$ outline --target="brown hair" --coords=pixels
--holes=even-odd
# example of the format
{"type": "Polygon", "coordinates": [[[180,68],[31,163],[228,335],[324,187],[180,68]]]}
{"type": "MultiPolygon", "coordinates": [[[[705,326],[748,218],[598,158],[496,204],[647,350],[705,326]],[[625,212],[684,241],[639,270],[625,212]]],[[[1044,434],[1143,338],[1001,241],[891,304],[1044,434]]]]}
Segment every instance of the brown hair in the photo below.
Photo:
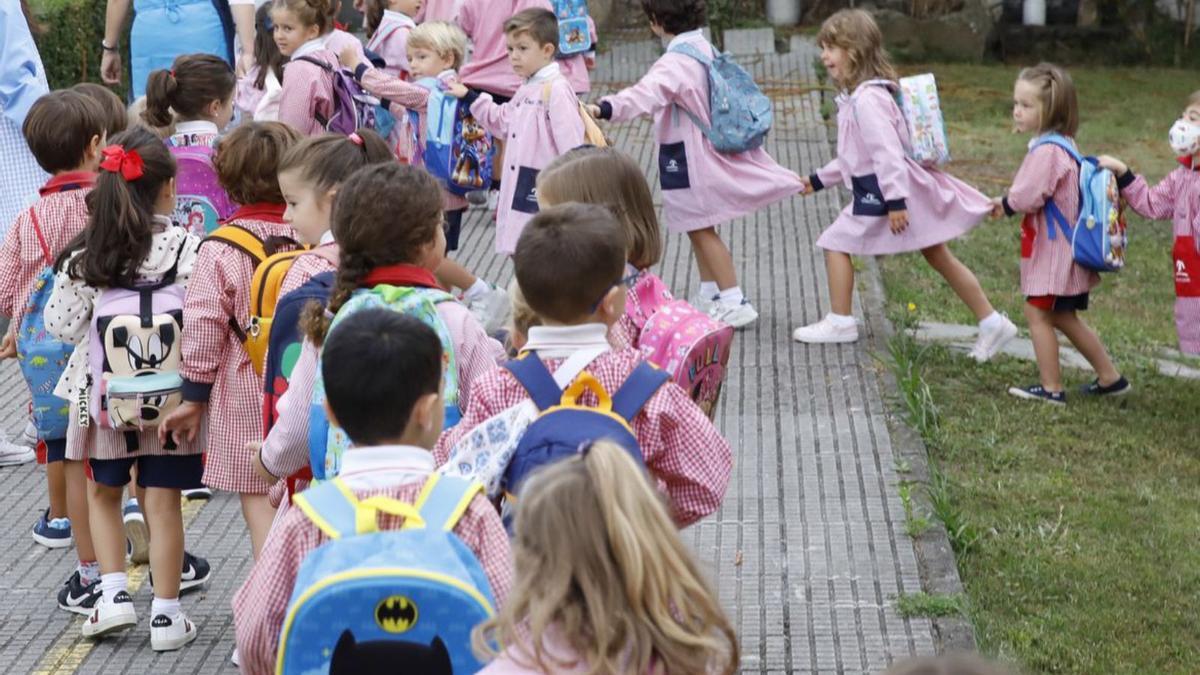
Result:
{"type": "Polygon", "coordinates": [[[844,9],[835,13],[823,22],[817,37],[818,45],[837,47],[846,51],[850,64],[850,70],[845,81],[838,82],[839,86],[852,91],[862,82],[873,79],[897,80],[898,75],[883,45],[883,36],[875,20],[868,12],[858,9],[844,9]]]}
{"type": "Polygon", "coordinates": [[[1078,131],[1079,119],[1076,89],[1070,76],[1066,70],[1054,64],[1045,62],[1021,70],[1017,80],[1026,82],[1037,88],[1041,105],[1039,129],[1039,133],[1056,132],[1068,137],[1074,137],[1078,131]]]}
{"type": "Polygon", "coordinates": [[[627,452],[615,443],[601,441],[566,459],[551,464],[531,477],[517,504],[513,553],[517,579],[504,607],[473,631],[474,648],[482,655],[495,654],[490,642],[515,649],[521,657],[532,660],[540,672],[558,672],[576,664],[562,663],[546,650],[547,633],[552,630],[566,639],[589,673],[736,673],[739,663],[738,639],[713,590],[680,537],[661,496],[627,452]]]}
{"type": "Polygon", "coordinates": [[[129,123],[127,112],[124,104],[120,98],[108,88],[97,83],[86,82],[75,84],[71,89],[91,98],[99,103],[106,116],[106,122],[105,126],[108,138],[111,138],[126,129],[129,123]]]}
{"type": "Polygon", "coordinates": [[[649,20],[660,25],[667,34],[675,35],[700,28],[708,23],[706,0],[642,0],[641,7],[649,20]]]}
{"type": "Polygon", "coordinates": [[[216,101],[224,103],[233,96],[236,85],[236,76],[226,61],[212,54],[185,54],[175,59],[170,70],[164,69],[155,70],[149,74],[146,85],[146,107],[142,117],[153,127],[164,127],[172,122],[172,110],[183,119],[189,120],[201,117],[205,107],[216,101]]]}
{"type": "Polygon", "coordinates": [[[517,280],[513,279],[510,283],[507,290],[511,306],[510,326],[510,341],[512,333],[518,333],[527,339],[530,328],[542,325],[542,321],[540,317],[528,304],[517,280]]]}
{"type": "Polygon", "coordinates": [[[387,6],[387,0],[364,0],[364,27],[368,38],[372,38],[380,26],[387,6]]]}
{"type": "Polygon", "coordinates": [[[338,134],[328,134],[304,138],[283,155],[278,167],[278,174],[287,171],[300,170],[300,178],[318,191],[325,191],[335,187],[356,170],[367,165],[391,161],[394,157],[386,141],[374,131],[361,129],[356,132],[362,143],[355,143],[349,136],[338,134]]]}
{"type": "Polygon", "coordinates": [[[505,22],[503,29],[505,35],[514,37],[523,34],[527,34],[540,46],[547,44],[554,44],[556,51],[559,41],[559,35],[558,22],[554,12],[546,9],[532,8],[521,11],[514,15],[505,22]]]}
{"type": "Polygon", "coordinates": [[[328,0],[273,0],[272,11],[283,9],[292,12],[303,26],[316,25],[321,36],[333,29],[333,4],[328,0]]]}
{"type": "Polygon", "coordinates": [[[259,7],[255,14],[255,38],[253,50],[255,62],[259,69],[254,82],[254,87],[260,90],[265,90],[268,72],[273,72],[278,81],[282,84],[283,76],[283,65],[288,59],[281,54],[273,38],[273,25],[270,14],[271,10],[271,3],[267,3],[259,7]]]}
{"type": "Polygon", "coordinates": [[[1190,95],[1187,103],[1187,107],[1195,105],[1200,105],[1200,90],[1197,90],[1190,95]]]}
{"type": "Polygon", "coordinates": [[[409,33],[407,45],[408,49],[418,48],[430,50],[441,57],[450,56],[455,70],[461,67],[465,59],[468,40],[462,29],[451,23],[434,21],[422,23],[409,33]]]}
{"type": "Polygon", "coordinates": [[[602,206],[590,204],[566,203],[543,210],[527,223],[519,239],[513,258],[515,275],[531,309],[544,318],[563,323],[575,322],[593,312],[593,308],[623,275],[627,246],[624,229],[612,212],[602,206]]]}
{"type": "Polygon", "coordinates": [[[336,281],[329,300],[328,312],[314,302],[305,308],[302,318],[302,330],[317,346],[322,343],[329,327],[329,318],[341,308],[368,273],[381,266],[414,263],[422,252],[435,240],[443,222],[442,196],[438,181],[423,169],[395,162],[363,166],[346,179],[334,200],[331,216],[331,228],[339,247],[339,263],[336,281]]]}
{"type": "Polygon", "coordinates": [[[84,162],[86,153],[94,137],[104,137],[108,120],[103,107],[94,99],[76,90],[59,90],[43,95],[33,103],[22,125],[22,132],[31,151],[40,166],[47,172],[52,174],[77,168],[84,162]]]}
{"type": "Polygon", "coordinates": [[[150,251],[155,227],[154,208],[164,187],[175,175],[175,161],[160,138],[147,129],[136,125],[111,139],[109,147],[121,146],[127,154],[136,152],[142,160],[142,176],[127,181],[120,171],[100,170],[94,187],[85,198],[89,214],[89,224],[61,254],[56,264],[60,270],[67,259],[66,269],[70,276],[96,288],[129,286],[135,283],[140,268],[150,251]],[[71,258],[72,252],[82,248],[80,255],[71,258]]]}
{"type": "Polygon", "coordinates": [[[998,665],[988,662],[973,654],[950,654],[936,657],[921,657],[913,658],[897,663],[883,673],[883,675],[1008,675],[1010,671],[998,665]]]}
{"type": "Polygon", "coordinates": [[[658,263],[662,256],[663,240],[649,187],[640,167],[625,153],[610,147],[582,146],[571,150],[552,161],[538,176],[537,185],[539,198],[551,205],[568,202],[597,204],[608,207],[623,225],[629,246],[627,262],[639,270],[647,269],[658,263]]]}
{"type": "Polygon", "coordinates": [[[213,160],[219,183],[233,201],[239,204],[269,203],[280,204],[284,201],[277,179],[281,157],[303,137],[297,130],[281,122],[248,122],[240,125],[218,141],[213,160]]]}

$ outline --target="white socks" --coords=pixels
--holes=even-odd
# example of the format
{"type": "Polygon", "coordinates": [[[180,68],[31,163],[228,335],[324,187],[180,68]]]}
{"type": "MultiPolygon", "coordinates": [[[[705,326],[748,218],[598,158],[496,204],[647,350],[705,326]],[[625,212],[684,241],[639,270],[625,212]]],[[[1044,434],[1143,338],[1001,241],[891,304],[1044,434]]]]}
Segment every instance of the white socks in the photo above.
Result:
{"type": "Polygon", "coordinates": [[[982,330],[993,330],[1001,326],[1003,321],[1003,317],[998,311],[994,311],[978,323],[982,330]]]}
{"type": "Polygon", "coordinates": [[[159,615],[164,615],[173,620],[179,616],[182,612],[181,605],[178,597],[171,599],[163,599],[155,596],[152,602],[151,611],[151,616],[155,617],[159,615]]]}
{"type": "Polygon", "coordinates": [[[841,315],[831,312],[826,317],[835,327],[842,328],[853,326],[856,322],[852,315],[841,315]]]}
{"type": "Polygon", "coordinates": [[[126,573],[121,572],[119,573],[101,574],[100,579],[100,589],[104,597],[110,601],[114,598],[117,593],[127,590],[128,578],[126,573]]]}
{"type": "Polygon", "coordinates": [[[491,290],[491,286],[485,281],[479,278],[477,278],[474,284],[470,288],[465,290],[464,294],[464,298],[469,301],[478,297],[491,290]]]}
{"type": "Polygon", "coordinates": [[[699,296],[703,299],[712,299],[719,295],[720,291],[716,282],[714,281],[701,281],[699,289],[699,296]]]}
{"type": "Polygon", "coordinates": [[[719,291],[719,298],[720,302],[730,305],[740,305],[745,298],[744,294],[740,287],[736,286],[719,291]]]}

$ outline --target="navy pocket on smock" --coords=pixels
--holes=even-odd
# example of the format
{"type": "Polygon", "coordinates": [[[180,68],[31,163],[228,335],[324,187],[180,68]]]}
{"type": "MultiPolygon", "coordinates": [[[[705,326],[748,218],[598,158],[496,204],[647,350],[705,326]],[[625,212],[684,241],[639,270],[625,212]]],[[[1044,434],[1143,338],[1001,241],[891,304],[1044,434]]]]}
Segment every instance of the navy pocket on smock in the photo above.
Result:
{"type": "Polygon", "coordinates": [[[660,182],[662,190],[685,189],[690,188],[685,142],[676,143],[660,145],[659,162],[660,182]]]}
{"type": "Polygon", "coordinates": [[[513,210],[529,214],[535,214],[539,212],[537,197],[536,182],[539,173],[538,169],[522,166],[519,170],[511,206],[513,210]]]}
{"type": "Polygon", "coordinates": [[[887,212],[886,204],[875,173],[863,176],[850,178],[853,195],[853,207],[852,211],[853,215],[870,216],[885,216],[887,212]]]}

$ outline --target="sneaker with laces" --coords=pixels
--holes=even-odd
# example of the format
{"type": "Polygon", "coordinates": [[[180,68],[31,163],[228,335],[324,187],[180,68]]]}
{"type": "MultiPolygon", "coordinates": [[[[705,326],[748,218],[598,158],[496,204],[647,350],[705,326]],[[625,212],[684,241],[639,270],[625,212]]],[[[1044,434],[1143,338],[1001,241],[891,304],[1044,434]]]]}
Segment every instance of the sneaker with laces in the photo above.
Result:
{"type": "Polygon", "coordinates": [[[14,442],[10,440],[5,432],[0,428],[0,467],[5,466],[11,466],[23,464],[31,462],[36,459],[36,453],[33,446],[36,445],[36,436],[34,445],[26,445],[21,442],[14,442]]]}
{"type": "Polygon", "coordinates": [[[211,500],[213,495],[212,490],[206,487],[201,487],[201,488],[182,490],[181,493],[183,497],[190,501],[205,500],[203,501],[211,500]]]}
{"type": "Polygon", "coordinates": [[[709,316],[736,329],[744,327],[756,321],[759,315],[748,300],[744,299],[739,303],[733,304],[718,300],[715,300],[708,311],[709,316]]]}
{"type": "Polygon", "coordinates": [[[1122,375],[1116,382],[1103,387],[1097,379],[1080,387],[1080,393],[1086,396],[1122,396],[1132,391],[1132,384],[1122,375]]]}
{"type": "Polygon", "coordinates": [[[91,614],[101,596],[98,579],[86,585],[82,584],[80,572],[76,570],[58,592],[57,599],[59,608],[71,612],[87,616],[91,614]]]}
{"type": "Polygon", "coordinates": [[[149,541],[150,533],[143,514],[136,499],[128,499],[123,509],[123,518],[127,542],[127,555],[131,563],[140,564],[145,564],[149,562],[149,541]]]}
{"type": "Polygon", "coordinates": [[[858,325],[857,321],[845,326],[836,324],[828,314],[822,321],[794,329],[792,336],[796,342],[819,344],[824,343],[850,343],[855,342],[859,339],[858,325]]]}
{"type": "Polygon", "coordinates": [[[697,293],[687,300],[693,307],[702,312],[708,314],[720,296],[716,295],[709,297],[705,297],[703,294],[697,293]]]}
{"type": "Polygon", "coordinates": [[[83,624],[81,630],[83,637],[88,638],[99,638],[135,626],[137,622],[136,614],[132,599],[127,591],[119,591],[110,599],[102,595],[87,619],[83,624]]]}
{"type": "Polygon", "coordinates": [[[1028,400],[1040,401],[1051,405],[1066,406],[1066,396],[1065,391],[1051,392],[1047,390],[1040,384],[1023,387],[1010,387],[1007,392],[1013,396],[1028,400]]]}
{"type": "Polygon", "coordinates": [[[70,520],[66,518],[49,518],[49,510],[46,509],[32,528],[32,536],[35,542],[52,549],[66,548],[72,546],[72,530],[70,520]]]}
{"type": "MultiPolygon", "coordinates": [[[[207,560],[184,551],[184,555],[180,579],[180,593],[201,587],[207,582],[211,575],[211,567],[207,560]]],[[[153,588],[153,573],[148,574],[149,585],[153,588]]]]}
{"type": "Polygon", "coordinates": [[[156,615],[151,622],[151,649],[157,652],[178,650],[193,641],[197,636],[196,626],[181,612],[173,618],[163,614],[156,615]]]}
{"type": "Polygon", "coordinates": [[[483,325],[485,332],[491,335],[503,327],[511,313],[511,302],[507,292],[489,284],[489,290],[469,300],[464,299],[472,315],[483,325]]]}
{"type": "Polygon", "coordinates": [[[970,356],[979,363],[986,363],[1009,342],[1016,337],[1018,331],[1017,327],[1007,316],[1001,315],[1002,320],[997,327],[989,330],[981,327],[978,339],[970,352],[970,356]]]}

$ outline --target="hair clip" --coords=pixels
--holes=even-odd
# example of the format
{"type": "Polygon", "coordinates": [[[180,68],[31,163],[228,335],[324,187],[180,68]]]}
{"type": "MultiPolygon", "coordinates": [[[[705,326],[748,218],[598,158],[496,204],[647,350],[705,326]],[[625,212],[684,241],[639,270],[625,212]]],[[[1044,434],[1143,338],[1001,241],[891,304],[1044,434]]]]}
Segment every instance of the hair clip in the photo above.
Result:
{"type": "Polygon", "coordinates": [[[347,137],[349,141],[358,146],[361,147],[364,145],[364,141],[362,137],[356,132],[351,132],[347,137]]]}
{"type": "Polygon", "coordinates": [[[100,164],[100,168],[113,173],[118,173],[126,182],[140,179],[144,173],[144,162],[139,153],[135,150],[126,151],[122,145],[109,145],[102,150],[103,159],[100,164]]]}

